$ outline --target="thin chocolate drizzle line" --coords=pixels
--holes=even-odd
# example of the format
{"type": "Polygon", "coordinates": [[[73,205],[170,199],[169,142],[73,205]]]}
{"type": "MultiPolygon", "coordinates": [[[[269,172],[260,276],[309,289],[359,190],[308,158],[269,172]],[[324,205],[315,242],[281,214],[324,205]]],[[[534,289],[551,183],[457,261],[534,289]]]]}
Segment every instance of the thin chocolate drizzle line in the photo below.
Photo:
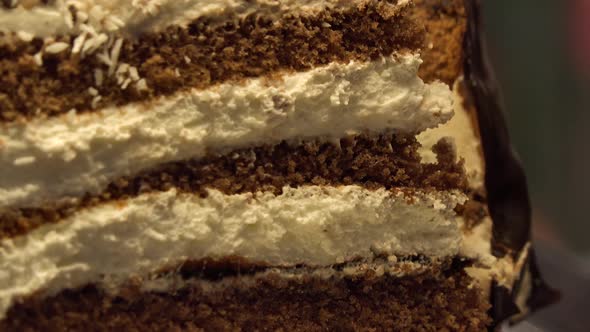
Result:
{"type": "MultiPolygon", "coordinates": [[[[524,169],[511,145],[507,126],[504,117],[502,100],[499,85],[493,73],[492,67],[487,57],[486,46],[482,23],[481,0],[464,0],[468,18],[467,31],[464,40],[464,71],[465,81],[476,109],[484,153],[486,172],[485,178],[489,209],[493,220],[493,238],[492,243],[494,254],[499,257],[509,254],[516,260],[521,254],[524,247],[531,240],[531,206],[524,169]]],[[[501,323],[518,313],[516,299],[522,289],[526,270],[523,270],[511,291],[494,283],[491,294],[491,302],[493,306],[490,312],[494,322],[490,328],[491,332],[500,327],[501,323]]],[[[528,251],[527,261],[524,266],[531,274],[531,290],[526,302],[530,313],[558,301],[559,293],[548,286],[540,275],[534,251],[532,249],[528,251]]]]}

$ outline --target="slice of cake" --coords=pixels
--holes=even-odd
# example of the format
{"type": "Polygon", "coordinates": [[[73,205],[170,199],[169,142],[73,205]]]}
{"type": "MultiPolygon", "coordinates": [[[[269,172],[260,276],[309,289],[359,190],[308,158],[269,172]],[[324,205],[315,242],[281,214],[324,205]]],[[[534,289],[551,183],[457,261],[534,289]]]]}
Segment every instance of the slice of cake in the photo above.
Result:
{"type": "Polygon", "coordinates": [[[8,0],[0,12],[0,330],[193,330],[197,331],[306,330],[485,331],[509,318],[514,320],[552,299],[535,268],[529,237],[530,212],[524,176],[511,151],[494,84],[482,54],[477,0],[215,0],[66,0],[42,1],[8,0]]]}

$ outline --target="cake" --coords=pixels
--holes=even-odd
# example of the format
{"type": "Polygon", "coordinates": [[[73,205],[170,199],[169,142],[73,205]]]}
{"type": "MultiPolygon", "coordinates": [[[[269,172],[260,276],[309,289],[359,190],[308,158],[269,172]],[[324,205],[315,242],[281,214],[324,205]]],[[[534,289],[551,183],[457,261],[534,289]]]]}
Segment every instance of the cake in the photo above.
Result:
{"type": "Polygon", "coordinates": [[[495,82],[486,60],[480,30],[479,0],[71,0],[38,1],[6,0],[0,13],[0,330],[157,330],[234,331],[242,330],[491,331],[507,320],[514,322],[555,298],[539,276],[529,236],[530,210],[524,174],[511,149],[495,82]]]}

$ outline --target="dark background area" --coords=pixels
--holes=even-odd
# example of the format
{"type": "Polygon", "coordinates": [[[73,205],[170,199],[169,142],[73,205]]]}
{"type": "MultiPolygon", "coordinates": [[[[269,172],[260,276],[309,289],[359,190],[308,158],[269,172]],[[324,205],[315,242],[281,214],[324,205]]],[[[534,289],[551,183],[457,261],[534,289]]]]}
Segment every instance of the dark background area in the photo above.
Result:
{"type": "Polygon", "coordinates": [[[590,206],[590,127],[590,25],[590,0],[484,0],[488,41],[498,76],[503,87],[512,139],[522,159],[526,169],[535,210],[535,220],[542,237],[550,237],[555,241],[561,241],[564,246],[580,255],[590,257],[590,219],[586,211],[590,206]]]}
{"type": "Polygon", "coordinates": [[[563,299],[556,305],[542,311],[511,331],[519,332],[538,331],[587,331],[590,324],[590,217],[586,211],[590,206],[590,73],[590,0],[481,0],[484,4],[489,46],[498,77],[502,85],[512,139],[526,169],[534,208],[534,235],[541,268],[548,282],[562,292],[563,299]]]}

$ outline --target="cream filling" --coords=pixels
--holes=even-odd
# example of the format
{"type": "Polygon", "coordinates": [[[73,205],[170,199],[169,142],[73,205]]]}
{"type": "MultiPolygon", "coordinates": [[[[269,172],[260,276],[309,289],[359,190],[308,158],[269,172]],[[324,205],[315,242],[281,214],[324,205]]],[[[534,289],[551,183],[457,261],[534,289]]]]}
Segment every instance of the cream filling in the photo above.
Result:
{"type": "Polygon", "coordinates": [[[511,290],[514,286],[522,271],[529,254],[530,244],[525,245],[516,261],[509,255],[499,258],[492,255],[492,235],[493,223],[491,218],[487,217],[480,223],[471,229],[466,231],[462,217],[458,216],[457,223],[462,229],[463,238],[461,244],[459,255],[474,260],[475,264],[473,266],[466,268],[466,272],[470,275],[482,290],[487,297],[492,288],[492,281],[496,281],[499,285],[511,290]]]}
{"type": "Polygon", "coordinates": [[[453,90],[454,94],[454,116],[450,121],[435,128],[427,130],[416,137],[422,146],[419,150],[424,162],[436,162],[436,156],[431,149],[442,137],[451,137],[455,142],[456,150],[459,157],[464,159],[466,172],[469,182],[471,188],[480,188],[484,186],[484,163],[480,138],[468,110],[464,109],[463,98],[458,90],[462,77],[455,82],[453,90]]]}
{"type": "Polygon", "coordinates": [[[87,192],[98,193],[113,179],[126,175],[130,175],[166,162],[201,157],[208,153],[226,152],[237,148],[305,139],[337,139],[359,132],[380,133],[390,130],[407,133],[420,132],[448,121],[453,115],[453,95],[447,86],[441,83],[425,84],[416,74],[421,61],[418,55],[400,55],[367,62],[334,63],[308,71],[285,75],[280,81],[269,82],[264,78],[248,80],[244,85],[225,84],[204,90],[194,90],[155,100],[149,104],[139,103],[102,109],[93,113],[71,114],[50,118],[34,119],[26,123],[0,124],[0,207],[30,205],[67,196],[79,196],[87,192]]]}
{"type": "MultiPolygon", "coordinates": [[[[8,31],[17,32],[22,36],[28,36],[49,37],[61,35],[78,35],[86,30],[82,25],[93,30],[96,34],[118,32],[129,35],[137,35],[143,32],[161,30],[171,25],[185,26],[192,21],[200,17],[207,16],[213,17],[233,13],[243,16],[250,14],[256,11],[278,16],[284,13],[300,14],[313,13],[328,8],[353,8],[368,0],[181,0],[55,0],[52,5],[44,6],[37,6],[27,10],[21,6],[13,9],[0,9],[0,31],[8,31]],[[77,15],[72,15],[69,6],[76,8],[77,15]]],[[[410,1],[402,0],[391,7],[403,7],[410,1]]]]}
{"type": "Polygon", "coordinates": [[[453,210],[457,204],[466,201],[464,194],[449,192],[415,192],[407,195],[402,191],[370,190],[357,186],[328,187],[306,186],[294,189],[285,186],[283,194],[276,196],[270,193],[227,195],[215,190],[209,190],[207,199],[193,194],[178,193],[174,190],[143,195],[124,201],[114,202],[83,210],[57,224],[45,225],[21,237],[0,241],[0,320],[15,298],[32,294],[37,291],[45,291],[49,294],[90,283],[103,283],[117,285],[134,276],[140,277],[165,266],[173,266],[189,259],[218,258],[237,256],[256,262],[263,262],[275,266],[293,266],[300,263],[312,266],[327,266],[359,258],[371,259],[376,255],[405,256],[421,254],[437,259],[456,255],[460,250],[461,235],[453,210]]]}

